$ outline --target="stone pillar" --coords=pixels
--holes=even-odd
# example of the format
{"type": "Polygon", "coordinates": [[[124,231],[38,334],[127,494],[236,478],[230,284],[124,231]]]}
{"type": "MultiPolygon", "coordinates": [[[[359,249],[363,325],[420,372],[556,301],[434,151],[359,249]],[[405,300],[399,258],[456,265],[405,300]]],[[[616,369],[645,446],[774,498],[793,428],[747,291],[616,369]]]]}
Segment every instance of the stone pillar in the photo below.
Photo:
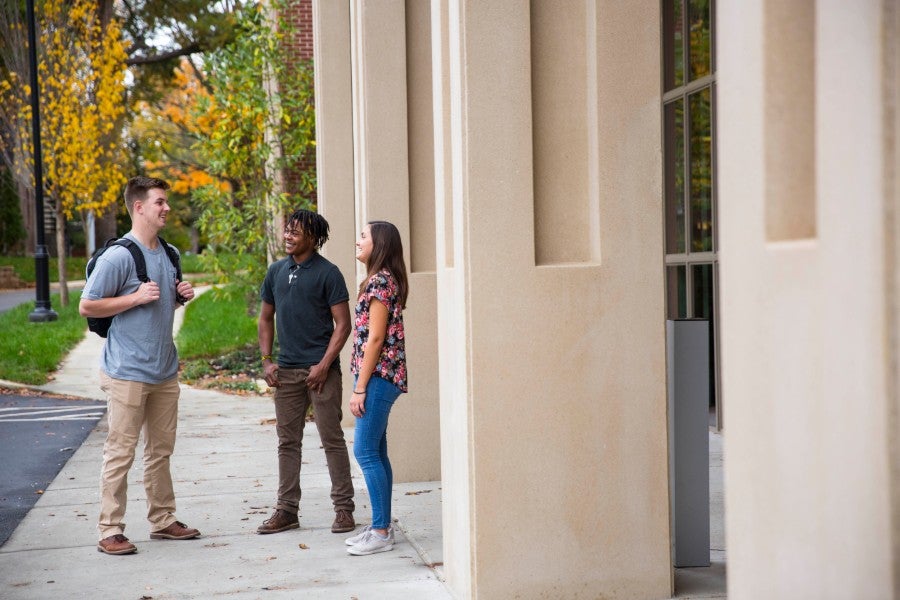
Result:
{"type": "Polygon", "coordinates": [[[402,397],[403,402],[395,404],[390,432],[393,453],[391,457],[396,481],[432,481],[441,479],[439,381],[435,222],[434,125],[433,121],[431,12],[430,3],[419,0],[406,0],[406,50],[408,161],[408,209],[409,231],[403,234],[404,245],[408,248],[411,292],[404,318],[407,329],[408,364],[410,376],[410,393],[402,397]]]}
{"type": "Polygon", "coordinates": [[[783,3],[777,0],[718,4],[718,110],[722,373],[722,391],[726,400],[724,448],[729,598],[898,598],[898,384],[898,214],[896,137],[897,133],[897,20],[895,3],[871,1],[849,4],[835,0],[783,3]]]}
{"type": "MultiPolygon", "coordinates": [[[[352,104],[351,99],[349,3],[316,0],[313,4],[313,18],[315,57],[316,137],[318,211],[328,220],[330,227],[330,238],[321,253],[340,268],[350,293],[351,318],[355,301],[356,271],[355,248],[356,234],[354,201],[352,104]]],[[[353,380],[349,369],[352,341],[348,341],[340,355],[344,388],[343,409],[345,426],[352,426],[354,419],[349,410],[349,401],[353,380]]]]}
{"type": "MultiPolygon", "coordinates": [[[[342,269],[351,294],[351,310],[355,302],[357,288],[365,274],[364,267],[356,262],[354,242],[368,220],[389,220],[400,230],[410,277],[410,295],[405,313],[410,393],[402,395],[393,408],[388,434],[395,482],[440,480],[436,302],[434,263],[434,199],[429,4],[411,1],[408,12],[404,0],[352,0],[348,2],[314,2],[319,192],[319,208],[332,225],[332,239],[326,247],[326,254],[342,269]]],[[[344,389],[351,390],[352,377],[345,368],[344,389]]],[[[351,344],[342,352],[342,363],[348,366],[351,344]]],[[[349,410],[345,410],[345,425],[354,423],[349,410]]]]}
{"type": "Polygon", "coordinates": [[[511,0],[437,0],[433,1],[437,271],[445,569],[448,584],[460,598],[579,597],[662,598],[671,593],[667,461],[660,117],[659,2],[563,1],[549,5],[511,0]]]}

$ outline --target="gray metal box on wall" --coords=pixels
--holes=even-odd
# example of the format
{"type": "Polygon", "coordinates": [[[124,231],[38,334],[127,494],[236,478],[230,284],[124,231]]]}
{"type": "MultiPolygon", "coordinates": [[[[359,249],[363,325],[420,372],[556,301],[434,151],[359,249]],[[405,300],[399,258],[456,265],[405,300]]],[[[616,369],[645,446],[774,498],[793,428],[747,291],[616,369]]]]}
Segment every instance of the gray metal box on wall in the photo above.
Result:
{"type": "Polygon", "coordinates": [[[670,490],[673,560],[675,567],[710,566],[709,475],[709,432],[708,428],[710,391],[709,322],[704,319],[667,320],[668,392],[670,490]]]}

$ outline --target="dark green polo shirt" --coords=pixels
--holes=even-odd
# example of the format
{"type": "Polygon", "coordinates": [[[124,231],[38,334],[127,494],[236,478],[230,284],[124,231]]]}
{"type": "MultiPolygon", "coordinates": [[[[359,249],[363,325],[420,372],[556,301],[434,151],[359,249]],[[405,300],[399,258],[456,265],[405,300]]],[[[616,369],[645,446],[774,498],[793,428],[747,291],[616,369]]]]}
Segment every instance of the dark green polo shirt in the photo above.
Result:
{"type": "MultiPolygon", "coordinates": [[[[270,265],[260,291],[260,299],[275,306],[275,331],[279,345],[277,364],[285,368],[308,368],[320,362],[326,351],[334,329],[331,307],[349,300],[349,295],[343,276],[335,265],[315,252],[307,261],[297,264],[291,255],[270,265]]],[[[332,368],[339,368],[339,360],[335,359],[332,368]]]]}

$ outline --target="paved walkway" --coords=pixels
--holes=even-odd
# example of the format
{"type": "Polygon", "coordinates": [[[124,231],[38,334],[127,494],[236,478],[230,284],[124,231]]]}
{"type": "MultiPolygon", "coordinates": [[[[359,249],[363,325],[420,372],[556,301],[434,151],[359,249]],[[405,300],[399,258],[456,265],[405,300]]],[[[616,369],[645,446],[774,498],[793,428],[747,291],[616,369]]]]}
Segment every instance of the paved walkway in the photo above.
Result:
{"type": "MultiPolygon", "coordinates": [[[[330,482],[317,431],[311,423],[305,435],[300,529],[266,536],[255,534],[256,526],[271,513],[277,481],[276,438],[271,397],[232,395],[182,386],[178,441],[172,463],[178,506],[177,517],[204,532],[200,539],[182,542],[149,540],[140,455],[129,477],[130,496],[127,535],[140,549],[136,555],[112,557],[96,552],[96,520],[99,509],[98,482],[106,424],[105,417],[75,453],[4,546],[0,547],[0,597],[5,600],[70,598],[155,600],[228,597],[240,600],[261,598],[348,599],[437,599],[453,597],[442,582],[441,482],[395,484],[393,512],[398,532],[394,551],[366,557],[352,557],[346,553],[342,535],[331,534],[330,482]]],[[[722,500],[721,435],[711,435],[712,567],[675,570],[677,599],[724,598],[725,558],[722,500]]],[[[71,352],[51,382],[41,390],[96,399],[101,397],[96,367],[103,340],[91,333],[71,352]]],[[[356,491],[357,522],[369,523],[370,511],[364,481],[351,453],[356,491]]],[[[348,444],[352,444],[352,429],[346,429],[348,444]]],[[[184,311],[177,311],[176,328],[184,311]]],[[[0,381],[0,387],[15,385],[0,381]]]]}
{"type": "MultiPolygon", "coordinates": [[[[178,440],[172,462],[178,506],[177,517],[202,531],[203,537],[193,541],[151,541],[146,520],[141,457],[137,458],[129,476],[128,536],[138,547],[137,555],[109,556],[96,551],[99,473],[107,420],[101,420],[0,551],[0,597],[8,600],[58,598],[124,599],[226,598],[385,599],[392,598],[435,599],[452,597],[441,580],[440,481],[395,485],[393,511],[398,524],[394,551],[363,557],[348,556],[343,540],[348,534],[331,534],[330,480],[315,425],[306,428],[300,529],[266,536],[255,534],[256,526],[271,513],[277,482],[276,438],[271,397],[231,395],[182,386],[178,440]]],[[[74,349],[50,383],[40,389],[90,398],[100,398],[97,368],[102,339],[90,334],[74,349]]],[[[371,515],[363,477],[354,462],[357,522],[368,523],[371,515]]],[[[352,429],[348,429],[348,442],[352,444],[352,429]]]]}

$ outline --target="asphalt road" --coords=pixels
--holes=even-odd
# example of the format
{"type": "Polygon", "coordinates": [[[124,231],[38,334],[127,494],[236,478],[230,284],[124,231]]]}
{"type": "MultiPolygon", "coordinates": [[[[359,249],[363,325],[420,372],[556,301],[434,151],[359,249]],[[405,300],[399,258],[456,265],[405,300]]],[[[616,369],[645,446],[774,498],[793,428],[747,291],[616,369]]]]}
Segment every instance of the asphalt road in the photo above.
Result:
{"type": "Polygon", "coordinates": [[[4,544],[22,519],[33,506],[42,492],[53,480],[68,460],[80,446],[105,412],[107,403],[101,401],[25,395],[18,395],[8,391],[0,394],[0,547],[4,544]]]}
{"type": "Polygon", "coordinates": [[[0,290],[0,313],[4,312],[20,304],[28,302],[33,306],[36,298],[36,291],[32,288],[25,288],[14,290],[0,290]]]}
{"type": "MultiPolygon", "coordinates": [[[[4,289],[0,289],[0,313],[4,312],[20,304],[27,303],[33,308],[36,300],[36,288],[22,288],[13,290],[4,289]]],[[[84,281],[69,282],[68,288],[70,292],[79,291],[83,288],[84,281]]],[[[51,296],[57,290],[58,286],[51,284],[50,291],[51,296]]],[[[55,309],[58,307],[52,306],[50,307],[55,309]]]]}

